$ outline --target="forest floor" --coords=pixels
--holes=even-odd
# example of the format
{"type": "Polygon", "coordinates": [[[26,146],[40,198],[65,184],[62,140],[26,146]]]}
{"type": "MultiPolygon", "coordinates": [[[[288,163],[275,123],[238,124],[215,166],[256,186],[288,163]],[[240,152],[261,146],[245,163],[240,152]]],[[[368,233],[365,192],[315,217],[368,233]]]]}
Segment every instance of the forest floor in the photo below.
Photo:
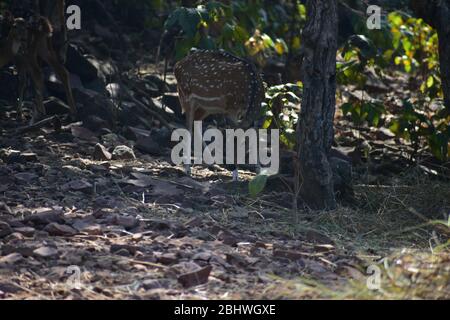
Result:
{"type": "MultiPolygon", "coordinates": [[[[450,183],[412,167],[397,175],[371,177],[363,164],[355,170],[353,200],[330,212],[292,211],[292,195],[277,186],[276,180],[259,198],[251,198],[247,191],[247,183],[254,173],[241,171],[242,182],[232,183],[230,172],[219,167],[210,168],[194,167],[192,178],[184,175],[182,168],[173,166],[167,157],[156,158],[136,152],[136,160],[94,161],[92,155],[99,138],[85,129],[74,126],[65,127],[59,132],[47,128],[18,135],[16,121],[3,115],[0,119],[2,131],[0,150],[0,299],[310,299],[314,298],[333,299],[450,299],[450,273],[449,228],[444,219],[450,211],[450,183]]],[[[110,135],[100,142],[114,138],[110,135]]]]}
{"type": "MultiPolygon", "coordinates": [[[[395,138],[387,129],[355,128],[338,113],[336,124],[336,141],[344,148],[353,149],[353,194],[340,201],[337,209],[330,212],[317,212],[302,208],[292,210],[293,197],[287,182],[280,177],[270,181],[265,191],[255,199],[248,195],[248,182],[255,173],[241,170],[242,182],[232,182],[230,171],[225,168],[194,166],[192,178],[185,175],[182,168],[171,164],[168,149],[157,150],[160,155],[152,156],[136,151],[128,159],[98,161],[97,142],[111,150],[121,145],[133,146],[134,142],[114,133],[93,133],[79,124],[72,124],[56,130],[49,125],[32,131],[16,131],[25,123],[18,123],[13,110],[2,106],[0,113],[0,299],[360,299],[450,299],[450,230],[447,219],[450,213],[450,168],[424,157],[418,162],[410,162],[411,146],[395,138]],[[356,152],[362,141],[371,146],[368,158],[356,152]]],[[[173,76],[168,91],[160,89],[154,79],[162,71],[156,67],[148,49],[142,51],[126,50],[129,59],[117,59],[124,71],[119,76],[134,92],[140,104],[155,105],[162,94],[176,91],[173,76]]],[[[77,56],[84,61],[70,72],[77,74],[88,62],[95,66],[104,66],[105,80],[120,82],[109,72],[111,60],[100,60],[99,50],[117,43],[114,28],[111,32],[97,26],[90,31],[79,31],[71,41],[89,54],[89,62],[84,54],[77,56]]],[[[411,94],[403,77],[396,77],[388,88],[381,88],[384,105],[397,109],[396,101],[411,94]]],[[[98,111],[96,115],[102,118],[106,98],[93,106],[92,90],[87,93],[78,83],[79,102],[86,109],[98,111]]],[[[155,122],[146,112],[136,115],[147,130],[152,130],[155,122]]],[[[351,99],[367,100],[366,93],[358,94],[354,88],[345,88],[351,99]]],[[[155,40],[144,43],[139,36],[134,41],[137,48],[143,43],[156,50],[159,36],[155,40]]],[[[132,108],[127,100],[126,121],[144,108],[132,108]]],[[[100,82],[103,91],[106,83],[100,82]]]]}

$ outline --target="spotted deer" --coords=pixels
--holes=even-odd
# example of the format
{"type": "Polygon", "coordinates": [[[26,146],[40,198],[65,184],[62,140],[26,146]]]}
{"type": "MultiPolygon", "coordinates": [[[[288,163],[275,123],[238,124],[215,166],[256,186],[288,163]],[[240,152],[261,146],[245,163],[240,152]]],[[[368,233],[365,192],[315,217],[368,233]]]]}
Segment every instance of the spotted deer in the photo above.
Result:
{"type": "MultiPolygon", "coordinates": [[[[244,128],[250,127],[258,118],[264,97],[264,88],[261,76],[253,64],[224,51],[196,50],[175,65],[174,71],[177,81],[179,98],[182,109],[186,116],[186,127],[193,138],[193,121],[201,121],[210,115],[219,114],[225,115],[229,119],[237,126],[244,128]]],[[[237,167],[233,173],[233,180],[237,180],[237,167]]],[[[190,174],[190,166],[186,165],[187,174],[190,174]]]]}
{"type": "Polygon", "coordinates": [[[0,19],[1,36],[0,41],[0,69],[13,62],[17,67],[19,80],[19,90],[17,102],[17,107],[18,117],[22,119],[22,109],[24,92],[26,88],[27,78],[27,74],[30,75],[35,88],[36,104],[31,122],[35,122],[40,117],[44,116],[46,113],[43,101],[44,82],[42,70],[39,64],[39,59],[41,59],[50,65],[54,70],[58,78],[63,84],[72,116],[76,115],[76,108],[70,84],[69,74],[60,59],[58,53],[54,50],[52,42],[52,35],[53,29],[51,24],[48,19],[42,16],[36,15],[27,20],[20,18],[14,18],[11,13],[5,13],[0,19]]]}

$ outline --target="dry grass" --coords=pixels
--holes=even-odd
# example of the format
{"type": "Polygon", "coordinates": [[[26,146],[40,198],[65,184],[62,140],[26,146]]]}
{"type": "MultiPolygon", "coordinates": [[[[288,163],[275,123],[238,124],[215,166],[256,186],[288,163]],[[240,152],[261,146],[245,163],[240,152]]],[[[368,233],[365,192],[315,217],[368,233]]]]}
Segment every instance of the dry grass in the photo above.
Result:
{"type": "Polygon", "coordinates": [[[386,179],[385,185],[370,185],[355,181],[356,202],[353,207],[341,207],[331,212],[302,212],[296,216],[287,210],[281,216],[281,220],[257,226],[261,232],[280,230],[295,237],[300,236],[307,230],[317,230],[329,237],[341,251],[362,261],[364,266],[377,265],[381,273],[381,290],[369,290],[367,285],[368,273],[360,268],[351,267],[343,273],[345,277],[332,281],[306,274],[292,279],[274,278],[275,283],[260,295],[264,298],[305,299],[319,298],[324,299],[450,299],[450,226],[448,221],[450,212],[450,183],[427,177],[414,169],[399,177],[392,179],[386,179]]]}

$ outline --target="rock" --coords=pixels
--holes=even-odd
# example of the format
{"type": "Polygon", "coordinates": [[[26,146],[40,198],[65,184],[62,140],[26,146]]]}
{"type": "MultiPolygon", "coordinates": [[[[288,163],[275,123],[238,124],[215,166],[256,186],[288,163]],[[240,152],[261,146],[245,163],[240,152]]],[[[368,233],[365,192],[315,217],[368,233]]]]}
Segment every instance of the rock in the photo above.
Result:
{"type": "Polygon", "coordinates": [[[223,241],[223,243],[230,246],[235,247],[239,241],[238,240],[235,235],[230,232],[223,230],[221,231],[220,231],[217,237],[219,240],[223,241]]]}
{"type": "Polygon", "coordinates": [[[1,297],[1,292],[5,293],[14,294],[19,292],[23,289],[21,289],[14,285],[10,283],[0,283],[0,299],[1,297]]]}
{"type": "Polygon", "coordinates": [[[30,227],[20,227],[18,228],[14,228],[14,231],[23,235],[27,237],[33,237],[36,231],[34,228],[30,227]]]}
{"type": "Polygon", "coordinates": [[[115,160],[134,160],[137,158],[136,157],[132,149],[126,146],[122,145],[121,146],[117,146],[114,150],[112,154],[112,159],[115,160]]]}
{"type": "Polygon", "coordinates": [[[38,157],[36,153],[28,152],[23,152],[25,153],[21,153],[19,158],[21,163],[36,162],[38,162],[38,157]]]}
{"type": "Polygon", "coordinates": [[[382,128],[378,128],[378,130],[376,134],[377,135],[377,139],[382,140],[387,140],[395,138],[396,135],[389,129],[384,127],[380,127],[382,128]]]}
{"type": "Polygon", "coordinates": [[[13,231],[9,224],[5,222],[1,222],[0,220],[0,238],[6,237],[6,236],[10,235],[13,231]]]}
{"type": "Polygon", "coordinates": [[[181,105],[179,101],[178,94],[176,93],[168,93],[163,95],[162,103],[173,111],[176,117],[180,117],[179,118],[183,116],[181,105]]]}
{"type": "Polygon", "coordinates": [[[80,51],[75,45],[69,44],[67,52],[67,59],[66,64],[67,68],[70,72],[78,75],[82,80],[87,82],[92,81],[98,78],[98,72],[96,68],[80,51]]]}
{"type": "Polygon", "coordinates": [[[172,253],[165,253],[167,254],[162,254],[162,255],[158,257],[157,261],[162,264],[165,265],[171,265],[177,263],[179,259],[177,258],[176,254],[172,253]]]}
{"type": "MultiPolygon", "coordinates": [[[[59,98],[66,99],[65,90],[64,86],[55,73],[52,72],[46,79],[46,85],[49,92],[59,98]]],[[[79,89],[84,89],[84,86],[82,82],[80,77],[77,75],[69,72],[69,77],[70,83],[72,90],[76,88],[79,89]]]]}
{"type": "Polygon", "coordinates": [[[113,217],[112,222],[113,224],[122,226],[126,229],[128,230],[137,227],[139,224],[139,220],[133,217],[117,215],[113,217]]]}
{"type": "Polygon", "coordinates": [[[128,126],[124,128],[123,133],[124,137],[130,140],[134,140],[135,141],[142,137],[148,137],[152,135],[152,131],[147,130],[130,126],[128,126]]]}
{"type": "Polygon", "coordinates": [[[103,135],[102,135],[101,139],[104,146],[108,148],[114,148],[119,145],[126,145],[126,141],[123,137],[113,133],[108,133],[103,135]]]}
{"type": "Polygon", "coordinates": [[[20,182],[31,184],[33,181],[38,179],[39,177],[39,176],[33,173],[23,172],[22,173],[18,173],[13,176],[20,182]]]}
{"type": "Polygon", "coordinates": [[[4,149],[0,150],[0,158],[8,164],[12,164],[20,162],[20,158],[21,152],[17,150],[7,149],[4,149]]]}
{"type": "Polygon", "coordinates": [[[36,226],[39,226],[46,225],[53,222],[59,223],[63,223],[64,221],[61,213],[55,211],[51,209],[46,209],[44,207],[42,211],[27,217],[24,220],[25,223],[31,223],[36,226]]]}
{"type": "Polygon", "coordinates": [[[170,89],[165,81],[158,76],[153,74],[149,74],[144,77],[144,79],[147,83],[151,83],[157,86],[159,90],[159,92],[166,92],[170,91],[170,89]]]}
{"type": "Polygon", "coordinates": [[[352,198],[354,194],[352,184],[352,167],[351,163],[344,160],[340,158],[331,157],[329,161],[333,173],[333,177],[334,189],[338,197],[343,198],[348,198],[348,199],[352,198]]]}
{"type": "Polygon", "coordinates": [[[286,258],[292,261],[295,261],[303,259],[305,256],[305,255],[299,252],[294,251],[290,250],[285,250],[275,249],[273,252],[273,256],[276,257],[282,258],[286,258]]]}
{"type": "Polygon", "coordinates": [[[44,102],[45,110],[46,108],[47,115],[51,116],[52,115],[62,115],[70,113],[70,108],[66,103],[59,99],[54,97],[50,97],[49,99],[44,102]]]}
{"type": "Polygon", "coordinates": [[[103,232],[102,226],[98,224],[96,224],[91,221],[76,220],[71,226],[80,232],[90,235],[101,235],[103,232]]]}
{"type": "Polygon", "coordinates": [[[159,231],[171,229],[172,228],[172,224],[169,221],[157,219],[150,219],[145,223],[147,223],[147,227],[150,229],[159,231]]]}
{"type": "Polygon", "coordinates": [[[58,251],[55,249],[47,246],[43,246],[33,251],[34,255],[38,257],[44,258],[48,258],[53,257],[58,255],[58,251]]]}
{"type": "Polygon", "coordinates": [[[86,193],[88,194],[93,192],[93,185],[90,183],[82,179],[78,180],[75,180],[65,184],[61,186],[61,189],[66,191],[69,190],[81,192],[86,193]]]}
{"type": "Polygon", "coordinates": [[[183,274],[178,277],[178,281],[182,284],[184,288],[188,288],[206,283],[208,282],[209,276],[212,270],[212,265],[211,267],[210,265],[193,272],[183,274]]]}
{"type": "Polygon", "coordinates": [[[76,230],[69,226],[56,223],[51,223],[44,228],[44,231],[48,232],[49,235],[54,236],[72,236],[78,233],[77,232],[76,230]]]}
{"type": "Polygon", "coordinates": [[[108,161],[112,159],[112,155],[106,148],[106,147],[101,144],[97,143],[95,146],[93,154],[93,160],[100,161],[108,161]]]}
{"type": "Polygon", "coordinates": [[[121,89],[120,84],[116,83],[109,83],[106,87],[107,93],[108,91],[109,97],[110,97],[114,99],[118,99],[120,96],[120,91],[121,89]]]}
{"type": "Polygon", "coordinates": [[[169,279],[147,279],[149,280],[144,280],[141,285],[142,288],[144,288],[144,290],[149,290],[158,289],[160,288],[167,289],[170,287],[171,283],[169,279]]]}
{"type": "MultiPolygon", "coordinates": [[[[0,212],[4,212],[11,215],[13,214],[13,212],[9,206],[3,202],[0,202],[0,212]]],[[[8,189],[3,190],[5,191],[8,189]]]]}
{"type": "Polygon", "coordinates": [[[172,133],[170,129],[166,127],[163,127],[153,131],[152,137],[157,144],[161,146],[168,146],[172,143],[174,143],[171,140],[171,135],[172,133]]]}
{"type": "Polygon", "coordinates": [[[23,260],[23,256],[19,253],[12,253],[10,254],[0,258],[0,266],[4,267],[6,266],[10,266],[16,264],[21,261],[23,260]]]}
{"type": "Polygon", "coordinates": [[[229,264],[239,268],[245,268],[249,266],[249,262],[246,258],[245,256],[238,254],[232,253],[228,253],[224,256],[226,256],[226,262],[229,264]]]}
{"type": "Polygon", "coordinates": [[[4,255],[8,255],[14,253],[18,253],[22,255],[24,257],[29,257],[33,255],[33,251],[34,249],[33,247],[25,246],[19,246],[16,244],[14,245],[4,245],[2,248],[2,252],[4,255]]]}
{"type": "Polygon", "coordinates": [[[73,136],[79,139],[91,142],[98,142],[98,139],[94,133],[90,130],[86,128],[77,126],[72,126],[71,128],[71,132],[73,136]]]}
{"type": "Polygon", "coordinates": [[[116,254],[120,255],[124,255],[124,251],[126,251],[127,252],[127,256],[134,255],[135,255],[138,250],[138,247],[129,245],[112,244],[110,248],[110,252],[116,254]]]}
{"type": "Polygon", "coordinates": [[[113,128],[112,124],[100,117],[96,115],[87,115],[83,120],[83,125],[87,128],[95,132],[100,134],[104,133],[104,129],[105,129],[109,130],[113,128]]]}
{"type": "Polygon", "coordinates": [[[324,234],[314,230],[311,229],[307,231],[305,237],[308,242],[324,244],[329,244],[333,245],[334,243],[334,241],[330,238],[324,234]]]}
{"type": "Polygon", "coordinates": [[[112,63],[114,62],[108,61],[103,61],[93,56],[86,56],[86,58],[90,63],[90,64],[96,68],[98,77],[101,81],[106,84],[107,80],[110,79],[115,76],[118,72],[118,70],[117,66],[112,63]]]}
{"type": "Polygon", "coordinates": [[[160,145],[159,146],[157,142],[155,142],[153,138],[149,136],[150,137],[139,137],[136,143],[136,148],[140,151],[144,153],[147,153],[151,155],[157,156],[161,155],[162,151],[162,149],[160,145]]]}
{"type": "Polygon", "coordinates": [[[329,157],[332,158],[338,158],[344,161],[346,161],[350,163],[352,163],[352,159],[349,155],[353,150],[354,152],[354,148],[348,147],[333,147],[331,148],[329,157]]]}
{"type": "Polygon", "coordinates": [[[108,128],[113,128],[116,120],[115,111],[116,108],[109,98],[104,94],[88,89],[74,89],[73,92],[75,100],[80,104],[84,106],[78,110],[80,119],[84,121],[90,116],[94,116],[93,115],[105,120],[108,124],[108,128]]]}

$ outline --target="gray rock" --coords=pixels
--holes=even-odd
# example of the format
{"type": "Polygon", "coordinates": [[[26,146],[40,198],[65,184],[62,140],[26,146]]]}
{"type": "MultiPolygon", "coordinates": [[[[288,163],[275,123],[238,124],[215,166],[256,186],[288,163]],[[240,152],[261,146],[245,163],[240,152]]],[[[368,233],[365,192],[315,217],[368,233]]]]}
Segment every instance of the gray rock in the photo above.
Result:
{"type": "Polygon", "coordinates": [[[0,238],[6,237],[6,236],[10,235],[13,231],[9,224],[5,222],[0,222],[0,238]]]}
{"type": "Polygon", "coordinates": [[[137,158],[136,157],[133,150],[129,147],[122,145],[121,146],[117,146],[114,150],[112,154],[112,159],[115,160],[134,160],[137,158]]]}
{"type": "Polygon", "coordinates": [[[106,148],[106,147],[100,144],[96,144],[93,154],[93,159],[97,161],[108,161],[112,159],[112,155],[106,148]]]}

